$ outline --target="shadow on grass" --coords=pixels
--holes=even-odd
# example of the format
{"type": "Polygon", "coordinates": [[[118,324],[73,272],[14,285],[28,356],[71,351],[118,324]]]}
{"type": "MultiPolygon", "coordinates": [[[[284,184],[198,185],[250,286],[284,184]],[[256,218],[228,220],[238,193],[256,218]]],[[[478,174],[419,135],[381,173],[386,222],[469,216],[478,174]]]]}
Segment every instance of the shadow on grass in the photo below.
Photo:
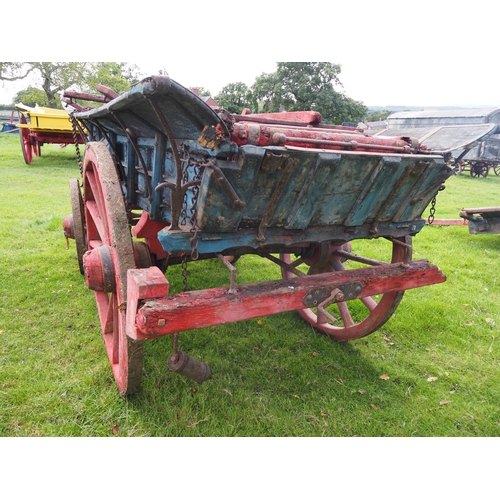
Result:
{"type": "Polygon", "coordinates": [[[359,350],[358,343],[365,343],[364,339],[349,343],[337,343],[303,325],[290,314],[283,314],[283,329],[279,332],[267,330],[253,320],[232,325],[233,335],[211,329],[188,333],[180,338],[181,349],[211,365],[211,378],[203,384],[197,384],[168,370],[167,361],[171,348],[170,338],[146,342],[143,387],[142,393],[128,398],[129,406],[139,415],[145,413],[151,419],[151,408],[155,408],[152,428],[158,436],[274,436],[363,435],[363,420],[370,414],[401,403],[409,386],[415,385],[415,381],[399,380],[382,380],[380,370],[359,350]],[[256,327],[260,327],[260,333],[255,333],[256,327]]]}

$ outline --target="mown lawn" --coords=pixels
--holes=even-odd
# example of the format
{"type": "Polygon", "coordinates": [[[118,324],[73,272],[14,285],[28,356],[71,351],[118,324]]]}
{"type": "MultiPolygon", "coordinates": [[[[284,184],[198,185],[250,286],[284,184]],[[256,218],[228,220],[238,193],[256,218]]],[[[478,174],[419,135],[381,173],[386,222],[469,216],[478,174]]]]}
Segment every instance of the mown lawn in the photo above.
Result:
{"type": "MultiPolygon", "coordinates": [[[[500,250],[499,235],[470,235],[466,227],[426,226],[414,240],[414,259],[427,259],[439,266],[448,277],[444,284],[407,291],[401,305],[383,328],[364,339],[339,344],[314,331],[293,312],[181,334],[182,349],[211,365],[212,377],[200,386],[169,371],[166,362],[171,350],[171,338],[146,341],[143,391],[127,400],[118,395],[100,336],[93,294],[87,290],[78,269],[73,240],[68,250],[62,232],[62,220],[70,211],[68,179],[80,176],[73,147],[44,146],[42,156],[28,165],[23,162],[17,135],[0,135],[0,278],[2,282],[0,332],[0,436],[496,436],[500,435],[499,339],[497,258],[500,250]]],[[[438,195],[436,218],[457,218],[462,207],[496,205],[500,179],[493,174],[484,179],[473,179],[466,173],[449,179],[446,190],[438,195]]],[[[190,264],[190,281],[207,288],[226,278],[226,270],[218,260],[190,264]]],[[[273,275],[272,265],[250,256],[237,262],[243,279],[265,280],[273,275]]],[[[183,284],[180,269],[171,268],[168,275],[174,290],[183,284]]]]}

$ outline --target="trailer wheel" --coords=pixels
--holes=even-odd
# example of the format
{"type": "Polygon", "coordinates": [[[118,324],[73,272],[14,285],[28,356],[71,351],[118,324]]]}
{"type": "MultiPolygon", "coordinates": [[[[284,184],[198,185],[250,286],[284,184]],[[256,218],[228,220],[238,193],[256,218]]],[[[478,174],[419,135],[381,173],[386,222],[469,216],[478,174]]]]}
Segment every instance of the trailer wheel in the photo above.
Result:
{"type": "Polygon", "coordinates": [[[83,169],[84,210],[87,234],[87,251],[84,256],[84,265],[87,284],[94,292],[105,346],[117,386],[123,396],[140,391],[143,362],[143,342],[131,339],[125,334],[127,270],[136,267],[134,256],[134,249],[124,200],[119,179],[113,159],[104,143],[91,142],[86,145],[83,169]],[[101,284],[99,276],[104,276],[101,284]]]}
{"type": "MultiPolygon", "coordinates": [[[[20,128],[20,139],[23,156],[26,164],[31,164],[33,157],[33,153],[30,135],[30,132],[28,128],[20,128]]],[[[21,112],[19,115],[19,122],[22,124],[27,124],[27,121],[24,115],[21,112]]]]}
{"type": "Polygon", "coordinates": [[[77,255],[80,272],[83,276],[84,273],[83,262],[83,256],[86,250],[85,220],[84,215],[83,202],[80,185],[78,179],[72,178],[70,181],[70,194],[72,210],[72,228],[74,237],[76,244],[77,255]]]}
{"type": "Polygon", "coordinates": [[[494,171],[495,175],[499,176],[500,174],[500,164],[498,164],[494,166],[494,171]]]}
{"type": "MultiPolygon", "coordinates": [[[[392,315],[398,306],[404,294],[404,290],[385,293],[379,297],[368,297],[339,302],[328,307],[326,312],[330,315],[330,319],[315,308],[308,308],[297,311],[301,317],[315,328],[338,341],[346,341],[356,339],[368,335],[381,327],[392,315]]],[[[351,252],[349,244],[330,251],[327,259],[323,258],[316,264],[312,263],[307,270],[307,274],[313,275],[317,274],[344,271],[350,262],[359,262],[359,257],[351,252]]],[[[406,247],[393,242],[391,263],[403,262],[405,258],[405,251],[409,252],[411,257],[411,237],[407,236],[398,240],[410,246],[406,247]]],[[[302,270],[306,272],[306,266],[302,258],[293,260],[291,254],[285,254],[280,257],[285,262],[295,267],[302,266],[302,270]]],[[[282,276],[286,279],[295,277],[291,271],[282,268],[282,276]]]]}
{"type": "Polygon", "coordinates": [[[470,171],[470,175],[473,177],[487,177],[489,169],[489,167],[487,163],[481,162],[475,162],[471,164],[470,171]]]}

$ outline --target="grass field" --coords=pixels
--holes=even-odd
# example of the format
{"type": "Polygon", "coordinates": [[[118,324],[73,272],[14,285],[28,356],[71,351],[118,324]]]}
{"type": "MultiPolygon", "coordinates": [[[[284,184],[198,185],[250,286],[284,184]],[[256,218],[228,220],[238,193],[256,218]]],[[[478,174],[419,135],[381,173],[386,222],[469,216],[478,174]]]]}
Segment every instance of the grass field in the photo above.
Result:
{"type": "MultiPolygon", "coordinates": [[[[46,145],[29,166],[24,163],[17,135],[0,133],[0,359],[0,436],[90,436],[210,436],[411,437],[475,437],[500,435],[499,340],[500,317],[498,313],[500,235],[470,235],[466,227],[427,226],[414,239],[414,259],[427,259],[441,268],[448,280],[443,284],[407,291],[393,317],[377,332],[361,340],[339,344],[314,331],[293,312],[181,334],[182,349],[211,365],[212,377],[200,386],[167,370],[167,361],[171,348],[171,338],[146,341],[142,393],[126,399],[118,395],[100,336],[94,298],[79,272],[73,240],[68,250],[62,232],[62,219],[70,213],[69,179],[80,175],[73,147],[46,145]]],[[[438,195],[436,218],[457,218],[462,207],[499,205],[500,178],[493,175],[478,179],[465,172],[448,180],[446,190],[438,195]]],[[[190,265],[190,280],[201,287],[217,285],[227,274],[219,261],[206,261],[190,265]]],[[[271,275],[270,265],[250,256],[237,261],[242,279],[265,280],[271,275]]],[[[181,270],[173,268],[168,275],[174,289],[182,287],[181,270]]]]}

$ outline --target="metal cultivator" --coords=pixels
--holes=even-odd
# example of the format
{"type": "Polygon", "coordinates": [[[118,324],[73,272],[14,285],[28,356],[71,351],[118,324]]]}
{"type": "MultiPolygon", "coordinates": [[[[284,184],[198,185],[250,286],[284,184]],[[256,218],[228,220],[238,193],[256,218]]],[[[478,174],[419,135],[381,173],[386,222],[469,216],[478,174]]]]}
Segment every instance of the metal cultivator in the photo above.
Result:
{"type": "Polygon", "coordinates": [[[407,289],[444,282],[446,276],[426,260],[412,260],[412,238],[426,225],[421,215],[451,173],[440,155],[431,155],[408,137],[369,137],[354,129],[323,125],[317,112],[233,115],[208,107],[199,97],[166,76],[151,76],[96,109],[82,109],[73,116],[88,130],[80,180],[70,180],[72,215],[65,219],[65,234],[75,239],[79,264],[89,289],[94,291],[104,341],[119,391],[123,396],[140,390],[144,340],[173,334],[173,352],[168,361],[170,369],[202,383],[210,374],[208,366],[178,349],[179,332],[295,310],[311,325],[337,341],[360,338],[377,330],[391,317],[407,289]],[[228,269],[228,286],[169,294],[168,267],[218,257],[228,269]],[[237,285],[237,259],[250,253],[275,263],[282,279],[237,285]],[[389,244],[389,253],[384,257],[354,253],[353,246],[361,240],[389,244]]]}

